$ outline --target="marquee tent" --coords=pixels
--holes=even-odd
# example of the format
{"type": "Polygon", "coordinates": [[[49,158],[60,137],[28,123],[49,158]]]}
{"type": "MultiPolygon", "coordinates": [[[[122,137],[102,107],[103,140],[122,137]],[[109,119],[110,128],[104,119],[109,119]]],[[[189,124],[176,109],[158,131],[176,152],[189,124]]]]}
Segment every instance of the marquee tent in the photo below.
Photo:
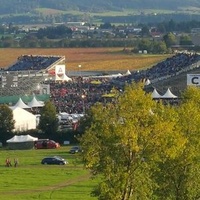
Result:
{"type": "Polygon", "coordinates": [[[32,108],[35,107],[43,107],[44,105],[44,103],[37,100],[35,96],[34,96],[31,102],[28,103],[28,106],[32,108]]]}
{"type": "Polygon", "coordinates": [[[16,149],[30,149],[34,148],[34,142],[38,140],[38,138],[30,136],[31,135],[16,135],[10,139],[6,141],[8,144],[8,148],[11,149],[15,150],[16,149]]]}
{"type": "Polygon", "coordinates": [[[18,102],[13,106],[14,108],[19,107],[24,109],[29,108],[31,108],[23,102],[21,98],[19,98],[18,102]]]}
{"type": "Polygon", "coordinates": [[[166,92],[161,98],[164,99],[170,99],[179,98],[171,92],[169,88],[168,88],[166,92]]]}
{"type": "Polygon", "coordinates": [[[159,94],[155,88],[154,89],[152,93],[152,98],[154,99],[158,99],[162,98],[162,95],[159,94]]]}
{"type": "Polygon", "coordinates": [[[150,80],[148,78],[145,82],[145,84],[146,86],[151,84],[150,80]]]}
{"type": "Polygon", "coordinates": [[[22,108],[18,107],[11,107],[11,108],[13,111],[13,118],[15,121],[15,126],[14,131],[24,131],[32,129],[36,129],[36,116],[31,113],[27,111],[22,108]]]}
{"type": "Polygon", "coordinates": [[[131,75],[131,73],[128,69],[127,72],[126,71],[125,75],[131,75]]]}

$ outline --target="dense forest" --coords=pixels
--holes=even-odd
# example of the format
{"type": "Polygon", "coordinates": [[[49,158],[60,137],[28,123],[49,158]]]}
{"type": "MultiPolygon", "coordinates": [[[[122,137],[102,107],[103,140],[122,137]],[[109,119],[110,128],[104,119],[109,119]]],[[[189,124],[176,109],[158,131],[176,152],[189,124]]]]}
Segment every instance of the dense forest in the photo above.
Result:
{"type": "Polygon", "coordinates": [[[16,1],[10,0],[0,0],[0,14],[19,14],[33,12],[37,8],[48,8],[61,10],[65,11],[68,10],[87,11],[92,12],[115,11],[121,11],[124,9],[150,9],[173,10],[177,10],[181,8],[194,7],[198,8],[200,5],[200,0],[170,0],[166,1],[162,0],[125,0],[121,1],[111,0],[95,0],[97,1],[91,0],[56,0],[58,1],[52,0],[14,0],[16,1]]]}

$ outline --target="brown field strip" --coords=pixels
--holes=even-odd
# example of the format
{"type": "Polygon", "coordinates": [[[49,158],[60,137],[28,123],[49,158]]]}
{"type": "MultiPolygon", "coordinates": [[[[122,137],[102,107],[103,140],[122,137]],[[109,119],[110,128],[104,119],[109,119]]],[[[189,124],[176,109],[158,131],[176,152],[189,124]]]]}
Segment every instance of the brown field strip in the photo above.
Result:
{"type": "Polygon", "coordinates": [[[66,69],[70,71],[75,71],[80,70],[77,66],[81,65],[81,71],[103,71],[107,70],[108,71],[115,70],[119,71],[124,70],[132,70],[150,67],[155,64],[169,57],[169,55],[143,55],[128,53],[123,52],[122,48],[52,48],[46,49],[38,48],[28,49],[30,48],[25,49],[17,48],[2,48],[0,51],[0,68],[4,68],[9,66],[15,62],[16,62],[18,57],[25,54],[30,55],[61,55],[65,56],[66,60],[66,69]]]}

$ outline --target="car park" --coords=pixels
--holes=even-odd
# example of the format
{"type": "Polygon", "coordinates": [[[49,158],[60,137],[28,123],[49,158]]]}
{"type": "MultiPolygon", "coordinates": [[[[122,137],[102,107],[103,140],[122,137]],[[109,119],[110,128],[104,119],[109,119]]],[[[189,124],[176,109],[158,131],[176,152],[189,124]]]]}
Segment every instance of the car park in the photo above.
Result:
{"type": "Polygon", "coordinates": [[[73,154],[78,153],[82,151],[80,147],[78,146],[74,146],[70,148],[72,149],[69,150],[69,153],[73,154]]]}
{"type": "Polygon", "coordinates": [[[48,165],[46,164],[52,165],[50,164],[59,165],[64,165],[69,163],[63,158],[59,156],[53,156],[51,157],[46,157],[42,159],[41,164],[43,164],[48,165]]]}

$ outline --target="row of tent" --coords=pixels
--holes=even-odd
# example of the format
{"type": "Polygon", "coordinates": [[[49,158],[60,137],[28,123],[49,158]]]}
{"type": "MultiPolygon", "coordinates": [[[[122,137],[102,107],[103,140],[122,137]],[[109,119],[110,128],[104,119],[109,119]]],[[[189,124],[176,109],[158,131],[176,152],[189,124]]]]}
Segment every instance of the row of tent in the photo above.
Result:
{"type": "Polygon", "coordinates": [[[20,97],[19,99],[15,105],[11,107],[12,109],[18,107],[25,109],[37,107],[43,107],[44,106],[44,102],[40,101],[37,100],[35,96],[34,96],[31,102],[28,103],[28,105],[24,103],[22,99],[20,97]]]}
{"type": "Polygon", "coordinates": [[[178,97],[172,93],[170,89],[168,88],[166,92],[162,95],[158,93],[158,92],[154,87],[153,93],[152,91],[152,95],[151,93],[153,99],[177,99],[178,97]]]}

